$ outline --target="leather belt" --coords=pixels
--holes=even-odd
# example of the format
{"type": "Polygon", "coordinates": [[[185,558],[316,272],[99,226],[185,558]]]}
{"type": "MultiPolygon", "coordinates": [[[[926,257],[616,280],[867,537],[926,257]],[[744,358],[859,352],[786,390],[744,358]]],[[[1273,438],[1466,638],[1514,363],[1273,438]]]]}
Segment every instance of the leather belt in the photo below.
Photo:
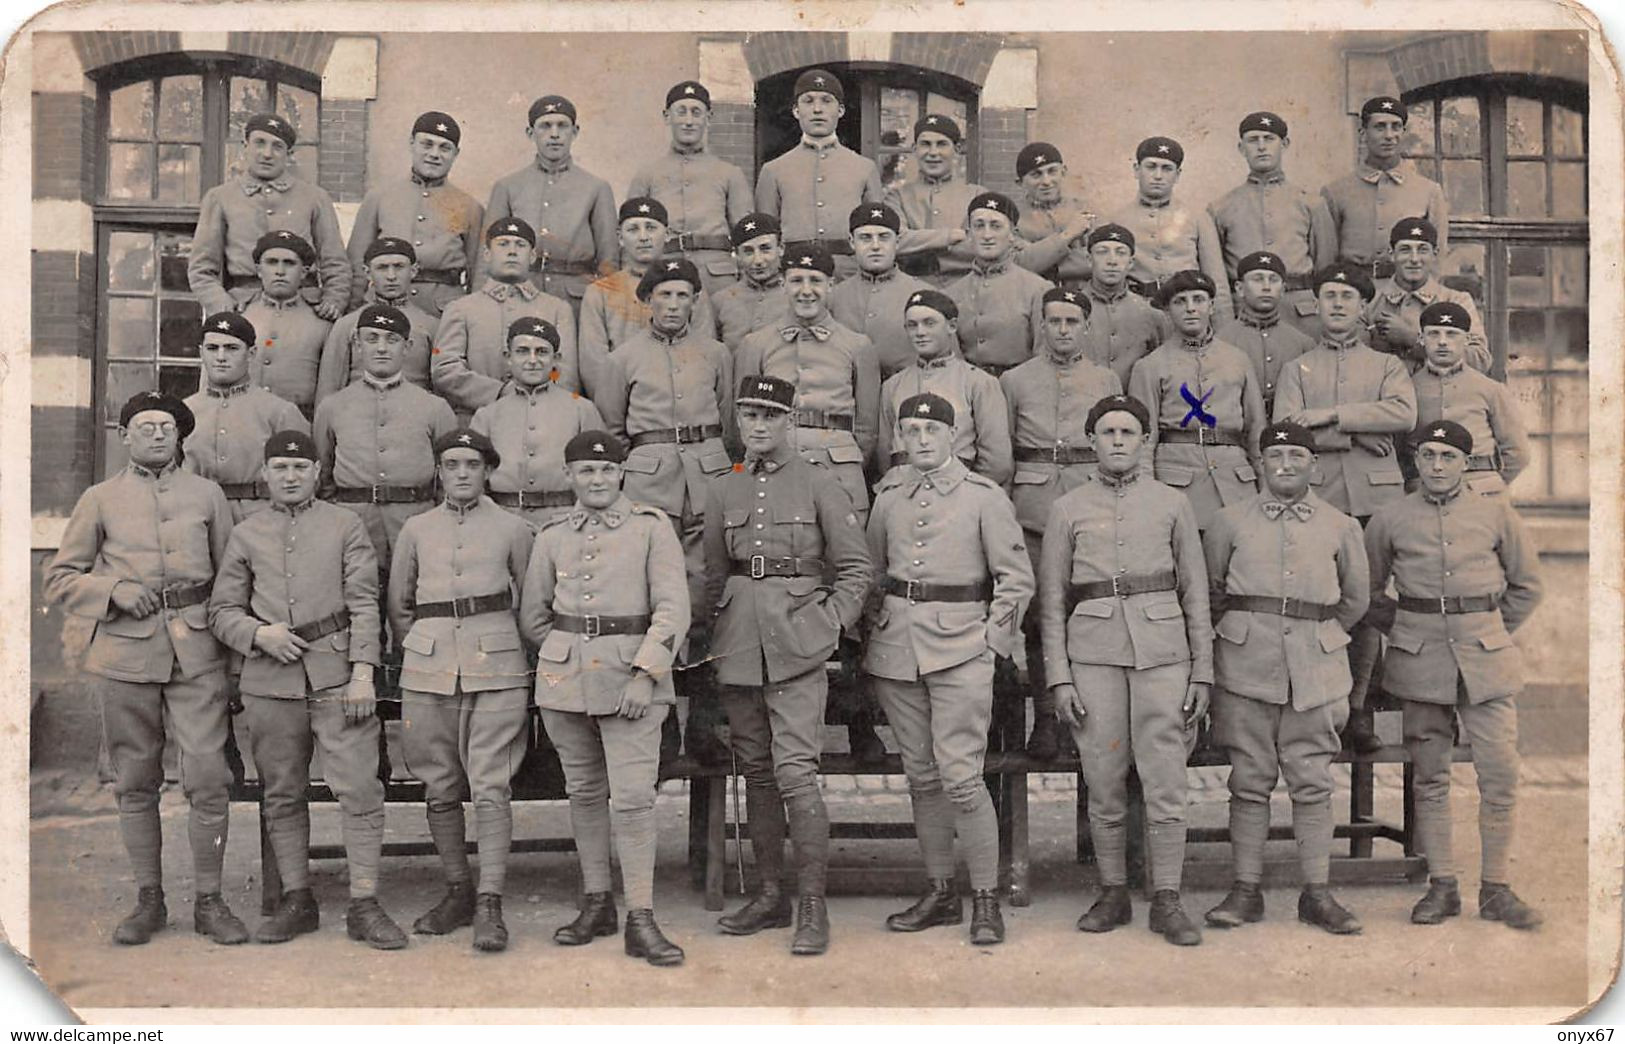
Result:
{"type": "Polygon", "coordinates": [[[904,273],[917,277],[935,276],[941,274],[941,265],[940,258],[934,251],[916,254],[898,256],[897,265],[904,273]]]}
{"type": "Polygon", "coordinates": [[[1193,428],[1159,428],[1158,437],[1159,442],[1170,444],[1196,444],[1208,446],[1226,446],[1245,447],[1246,443],[1245,436],[1242,432],[1231,429],[1209,429],[1200,425],[1193,428]]]}
{"type": "Polygon", "coordinates": [[[374,504],[431,502],[434,498],[432,486],[414,486],[374,485],[363,487],[338,487],[331,498],[337,503],[370,503],[374,504]]]}
{"type": "Polygon", "coordinates": [[[717,251],[731,251],[733,246],[730,238],[726,235],[706,234],[687,232],[668,232],[664,248],[666,252],[717,251]]]}
{"type": "Polygon", "coordinates": [[[1083,583],[1068,583],[1067,590],[1071,604],[1096,599],[1177,590],[1177,576],[1172,570],[1146,574],[1129,574],[1114,576],[1110,581],[1095,581],[1083,583]]]}
{"type": "Polygon", "coordinates": [[[565,261],[544,255],[533,267],[533,271],[542,272],[548,275],[568,276],[597,275],[597,268],[594,262],[586,261],[565,261]]]}
{"type": "MultiPolygon", "coordinates": [[[[246,287],[263,288],[262,280],[258,274],[243,275],[235,274],[227,274],[222,280],[226,290],[231,290],[246,287]]],[[[316,266],[312,266],[306,273],[300,287],[314,287],[319,286],[318,276],[316,266]]]]}
{"type": "Polygon", "coordinates": [[[555,614],[551,624],[556,629],[567,633],[580,634],[587,636],[643,634],[647,632],[652,621],[651,615],[585,615],[555,614]]]}
{"type": "MultiPolygon", "coordinates": [[[[906,451],[893,451],[889,459],[889,466],[894,467],[905,465],[909,463],[908,455],[906,451]]],[[[959,461],[968,469],[975,470],[972,466],[974,462],[974,458],[958,457],[959,461]]]]}
{"type": "Polygon", "coordinates": [[[270,494],[267,485],[261,481],[236,483],[217,483],[228,500],[263,499],[270,499],[270,494]]]}
{"type": "Polygon", "coordinates": [[[572,506],[575,502],[575,495],[573,491],[540,491],[536,492],[514,491],[488,491],[487,495],[497,504],[504,507],[521,509],[559,507],[572,506]]]}
{"type": "Polygon", "coordinates": [[[1496,611],[1500,605],[1500,597],[1495,595],[1443,596],[1432,598],[1424,598],[1400,595],[1397,600],[1398,608],[1406,612],[1451,615],[1496,611]]]}
{"type": "Polygon", "coordinates": [[[413,279],[413,283],[429,283],[457,287],[467,286],[467,268],[444,268],[442,269],[421,269],[413,279]]]}
{"type": "Polygon", "coordinates": [[[291,633],[304,641],[309,642],[347,629],[350,624],[350,614],[346,609],[292,628],[291,633]]]}
{"type": "Polygon", "coordinates": [[[991,599],[993,591],[992,580],[987,580],[973,584],[939,584],[901,579],[888,575],[883,578],[881,586],[884,593],[905,598],[911,602],[985,602],[991,599]]]}
{"type": "Polygon", "coordinates": [[[1467,460],[1466,470],[1473,472],[1496,472],[1500,471],[1499,453],[1481,454],[1470,455],[1467,460]]]}
{"type": "Polygon", "coordinates": [[[762,579],[770,577],[823,577],[826,566],[821,559],[792,556],[774,556],[754,555],[746,559],[730,560],[730,576],[744,576],[753,579],[762,579]]]}
{"type": "Polygon", "coordinates": [[[415,619],[447,617],[460,618],[511,609],[513,602],[511,590],[497,593],[459,598],[448,601],[424,603],[414,606],[413,613],[415,619]]]}
{"type": "Polygon", "coordinates": [[[1094,448],[1063,445],[1049,447],[1029,446],[1017,446],[1013,448],[1014,461],[1019,462],[1033,462],[1052,463],[1060,465],[1071,464],[1096,463],[1098,458],[1094,448]]]}
{"type": "Polygon", "coordinates": [[[179,609],[204,603],[209,599],[212,588],[212,582],[201,582],[190,584],[179,584],[160,589],[157,593],[162,607],[166,609],[179,609]]]}
{"type": "Polygon", "coordinates": [[[802,427],[854,431],[854,415],[849,413],[839,413],[810,408],[797,408],[794,412],[795,425],[802,427]]]}
{"type": "Polygon", "coordinates": [[[1372,261],[1369,266],[1374,280],[1386,279],[1394,274],[1395,266],[1390,257],[1372,261]]]}
{"type": "Polygon", "coordinates": [[[853,255],[853,249],[850,242],[845,239],[804,239],[784,242],[783,256],[787,258],[799,251],[805,251],[821,245],[831,255],[853,255]]]}
{"type": "Polygon", "coordinates": [[[715,438],[721,438],[723,428],[718,424],[680,426],[641,432],[630,436],[631,447],[636,448],[644,445],[664,443],[693,444],[715,438]]]}
{"type": "Polygon", "coordinates": [[[978,362],[966,359],[967,362],[993,377],[999,377],[1019,364],[1015,363],[990,363],[978,362]]]}
{"type": "Polygon", "coordinates": [[[1238,611],[1269,614],[1292,618],[1319,621],[1331,620],[1335,617],[1336,605],[1315,603],[1293,598],[1279,598],[1267,596],[1225,594],[1219,612],[1238,611]]]}
{"type": "Polygon", "coordinates": [[[1314,282],[1312,273],[1302,275],[1289,275],[1284,278],[1283,285],[1285,292],[1291,292],[1313,289],[1314,282]]]}
{"type": "Polygon", "coordinates": [[[1126,278],[1126,285],[1130,291],[1153,301],[1158,301],[1164,280],[1157,280],[1143,281],[1131,276],[1126,278]]]}

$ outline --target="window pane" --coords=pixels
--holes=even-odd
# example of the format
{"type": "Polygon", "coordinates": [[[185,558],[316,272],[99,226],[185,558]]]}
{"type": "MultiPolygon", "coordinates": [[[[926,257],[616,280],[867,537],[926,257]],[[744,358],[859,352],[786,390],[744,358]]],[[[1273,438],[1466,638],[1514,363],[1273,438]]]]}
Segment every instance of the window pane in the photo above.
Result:
{"type": "Polygon", "coordinates": [[[1451,216],[1482,215],[1486,213],[1483,180],[1483,163],[1478,160],[1444,160],[1442,164],[1445,189],[1451,216]]]}
{"type": "Polygon", "coordinates": [[[1584,219],[1587,215],[1587,165],[1582,162],[1554,163],[1551,168],[1552,184],[1552,216],[1558,218],[1584,219]]]}
{"type": "Polygon", "coordinates": [[[1549,483],[1549,458],[1551,451],[1550,439],[1546,437],[1531,438],[1531,452],[1529,464],[1519,475],[1512,487],[1513,495],[1517,504],[1542,501],[1550,498],[1549,483]]]}
{"type": "Polygon", "coordinates": [[[190,293],[187,271],[188,258],[191,242],[191,235],[183,233],[165,232],[158,235],[158,245],[160,268],[160,286],[164,291],[190,293]]]}
{"type": "Polygon", "coordinates": [[[107,197],[113,199],[148,200],[152,198],[152,187],[154,156],[153,146],[133,144],[109,144],[108,152],[107,197]]]}
{"type": "Polygon", "coordinates": [[[1553,102],[1551,117],[1552,156],[1581,157],[1586,156],[1586,144],[1584,136],[1583,114],[1553,102]]]}
{"type": "Polygon", "coordinates": [[[149,81],[142,81],[109,92],[109,134],[112,139],[150,140],[153,135],[153,119],[154,97],[153,84],[149,81]]]}
{"type": "Polygon", "coordinates": [[[158,199],[165,202],[198,203],[201,197],[201,145],[169,145],[159,145],[158,199]]]}
{"type": "Polygon", "coordinates": [[[1484,284],[1487,272],[1486,247],[1483,243],[1462,242],[1452,239],[1440,265],[1440,281],[1452,289],[1468,292],[1472,295],[1482,314],[1484,310],[1484,284]]]}
{"type": "Polygon", "coordinates": [[[1584,307],[1587,301],[1587,246],[1555,246],[1550,249],[1553,280],[1552,291],[1553,304],[1584,307]]]}
{"type": "Polygon", "coordinates": [[[1547,278],[1547,252],[1543,246],[1508,246],[1508,305],[1513,306],[1543,306],[1550,303],[1547,278]]]}
{"type": "Polygon", "coordinates": [[[1401,145],[1402,151],[1406,156],[1423,157],[1434,155],[1434,102],[1429,100],[1413,104],[1409,109],[1405,133],[1401,145]]]}
{"type": "Polygon", "coordinates": [[[158,133],[162,140],[178,142],[201,142],[203,116],[202,81],[200,76],[168,76],[161,82],[158,118],[158,133]]]}
{"type": "Polygon", "coordinates": [[[940,114],[950,116],[958,123],[962,131],[968,131],[967,124],[967,103],[935,93],[927,93],[927,114],[940,114]]]}
{"type": "Polygon", "coordinates": [[[1588,317],[1586,311],[1564,309],[1553,313],[1553,330],[1550,365],[1555,369],[1584,369],[1588,366],[1589,344],[1588,317]]]}
{"type": "Polygon", "coordinates": [[[198,358],[203,316],[201,303],[185,298],[164,298],[159,303],[159,342],[161,355],[172,358],[198,358]]]}
{"type": "Polygon", "coordinates": [[[277,87],[277,110],[295,126],[299,144],[319,141],[319,125],[317,97],[314,93],[283,83],[277,87]]]}
{"type": "Polygon", "coordinates": [[[1544,161],[1532,161],[1508,162],[1507,167],[1507,215],[1512,217],[1531,218],[1547,217],[1546,182],[1546,169],[1544,161]]]}
{"type": "Polygon", "coordinates": [[[1552,475],[1552,496],[1567,500],[1585,500],[1588,496],[1588,440],[1585,435],[1554,438],[1553,442],[1552,475]]]}
{"type": "Polygon", "coordinates": [[[150,361],[141,364],[121,363],[112,363],[108,365],[102,400],[104,420],[116,425],[122,406],[135,394],[154,389],[154,367],[150,361]]]}
{"type": "Polygon", "coordinates": [[[1546,316],[1543,310],[1515,310],[1508,313],[1508,370],[1541,370],[1547,367],[1546,334],[1546,316]]]}
{"type": "Polygon", "coordinates": [[[1548,377],[1552,398],[1552,430],[1557,433],[1575,434],[1589,431],[1589,403],[1588,380],[1585,375],[1571,376],[1564,375],[1548,377]]]}
{"type": "Polygon", "coordinates": [[[268,82],[260,79],[236,76],[230,79],[227,137],[228,142],[241,143],[244,127],[249,116],[271,111],[271,94],[268,82]]]}
{"type": "Polygon", "coordinates": [[[1482,137],[1478,99],[1474,96],[1443,99],[1440,110],[1440,128],[1443,154],[1449,156],[1479,156],[1482,152],[1482,137]]]}
{"type": "Polygon", "coordinates": [[[1543,103],[1537,99],[1509,96],[1506,100],[1506,148],[1509,156],[1538,156],[1543,154],[1543,103]]]}
{"type": "Polygon", "coordinates": [[[109,235],[108,258],[108,290],[151,291],[154,275],[153,238],[150,233],[126,232],[113,232],[109,235]]]}
{"type": "Polygon", "coordinates": [[[1537,435],[1549,431],[1549,425],[1547,411],[1548,391],[1545,378],[1537,375],[1509,375],[1506,384],[1520,418],[1527,432],[1537,435]]]}
{"type": "Polygon", "coordinates": [[[152,359],[155,350],[154,337],[153,301],[149,298],[108,298],[107,353],[110,359],[152,359]]]}
{"type": "Polygon", "coordinates": [[[913,148],[913,125],[920,116],[918,92],[912,89],[895,87],[881,87],[880,95],[881,146],[888,148],[913,148]]]}
{"type": "Polygon", "coordinates": [[[160,390],[183,399],[199,391],[201,371],[197,366],[166,366],[159,368],[159,386],[160,390]]]}

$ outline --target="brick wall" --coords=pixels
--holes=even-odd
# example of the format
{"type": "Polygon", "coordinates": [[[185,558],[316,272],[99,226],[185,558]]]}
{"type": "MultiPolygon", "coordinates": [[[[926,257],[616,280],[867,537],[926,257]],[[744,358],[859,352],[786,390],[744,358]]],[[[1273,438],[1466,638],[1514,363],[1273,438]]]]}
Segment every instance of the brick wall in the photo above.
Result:
{"type": "Polygon", "coordinates": [[[89,70],[136,58],[179,51],[181,46],[179,33],[160,31],[92,31],[72,33],[74,45],[80,56],[83,68],[89,70]]]}
{"type": "Polygon", "coordinates": [[[1028,141],[1027,110],[1011,108],[984,108],[978,113],[981,166],[980,182],[990,189],[1008,194],[1017,199],[1021,198],[1014,171],[1017,154],[1028,141]]]}
{"type": "Polygon", "coordinates": [[[709,149],[719,157],[737,166],[749,175],[755,168],[755,115],[753,106],[734,103],[718,103],[713,107],[708,140],[709,149]]]}
{"type": "Polygon", "coordinates": [[[989,34],[899,33],[894,36],[892,46],[892,62],[922,67],[949,74],[978,86],[984,82],[994,59],[1001,46],[1001,37],[989,34]]]}
{"type": "Polygon", "coordinates": [[[1402,93],[1449,80],[1495,73],[1533,74],[1584,83],[1588,80],[1588,55],[1585,34],[1578,32],[1467,32],[1455,34],[1427,36],[1412,44],[1399,46],[1388,53],[1388,62],[1402,93]]]}
{"type": "Polygon", "coordinates": [[[319,158],[319,183],[339,202],[360,202],[366,191],[366,145],[368,113],[366,101],[323,98],[321,105],[321,120],[319,158]]]}
{"type": "Polygon", "coordinates": [[[745,38],[744,48],[751,75],[758,81],[776,73],[796,68],[849,61],[846,33],[788,32],[749,33],[745,38]]]}

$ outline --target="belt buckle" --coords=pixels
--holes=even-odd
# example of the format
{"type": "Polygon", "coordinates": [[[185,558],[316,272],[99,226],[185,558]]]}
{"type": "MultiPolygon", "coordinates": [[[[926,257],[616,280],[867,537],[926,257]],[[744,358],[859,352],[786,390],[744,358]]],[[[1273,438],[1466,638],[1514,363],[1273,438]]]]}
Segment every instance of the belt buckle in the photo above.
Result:
{"type": "Polygon", "coordinates": [[[1448,615],[1448,597],[1441,595],[1439,598],[1439,602],[1441,615],[1448,615]]]}
{"type": "Polygon", "coordinates": [[[172,604],[171,597],[173,593],[172,589],[168,588],[163,588],[158,592],[162,609],[170,610],[177,609],[180,607],[172,604]]]}
{"type": "Polygon", "coordinates": [[[455,598],[451,599],[452,614],[454,618],[460,619],[466,616],[473,615],[473,598],[471,596],[463,598],[455,598]]]}
{"type": "Polygon", "coordinates": [[[370,498],[371,505],[379,505],[381,502],[379,498],[380,485],[374,484],[369,486],[370,498]]]}
{"type": "Polygon", "coordinates": [[[1119,582],[1122,576],[1118,575],[1112,575],[1110,582],[1113,596],[1120,598],[1124,596],[1123,592],[1121,591],[1119,582]]]}
{"type": "Polygon", "coordinates": [[[584,636],[587,638],[592,638],[600,636],[601,632],[601,623],[600,616],[596,614],[588,614],[583,617],[584,621],[584,636]]]}
{"type": "Polygon", "coordinates": [[[752,579],[762,579],[766,577],[766,564],[765,555],[752,555],[749,560],[749,574],[752,579]]]}
{"type": "Polygon", "coordinates": [[[674,426],[672,430],[674,437],[674,443],[679,445],[683,444],[683,436],[684,426],[674,426]]]}
{"type": "Polygon", "coordinates": [[[923,582],[911,579],[905,581],[905,597],[911,604],[921,600],[923,582]]]}
{"type": "Polygon", "coordinates": [[[1064,447],[1058,443],[1051,450],[1052,463],[1059,466],[1061,454],[1064,447]]]}
{"type": "Polygon", "coordinates": [[[1288,617],[1289,604],[1291,600],[1290,598],[1283,596],[1281,600],[1281,617],[1288,617]]]}

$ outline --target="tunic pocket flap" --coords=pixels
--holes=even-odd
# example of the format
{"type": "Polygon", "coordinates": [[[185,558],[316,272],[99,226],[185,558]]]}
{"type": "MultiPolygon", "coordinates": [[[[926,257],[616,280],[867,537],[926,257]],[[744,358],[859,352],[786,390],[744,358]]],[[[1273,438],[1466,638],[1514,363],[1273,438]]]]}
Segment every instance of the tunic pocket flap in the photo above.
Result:
{"type": "Polygon", "coordinates": [[[425,656],[432,655],[435,647],[435,638],[417,629],[413,629],[402,642],[402,649],[425,656]]]}
{"type": "Polygon", "coordinates": [[[1407,633],[1399,632],[1389,635],[1388,643],[1391,647],[1412,655],[1420,654],[1424,644],[1423,639],[1419,636],[1407,633]]]}
{"type": "Polygon", "coordinates": [[[1257,479],[1257,474],[1254,468],[1249,464],[1239,466],[1235,468],[1235,474],[1241,481],[1249,483],[1256,483],[1257,479]]]}
{"type": "Polygon", "coordinates": [[[1039,468],[1018,466],[1015,472],[1013,481],[1015,485],[1040,485],[1048,483],[1052,477],[1051,472],[1045,469],[1039,468]]]}
{"type": "Polygon", "coordinates": [[[1228,612],[1219,618],[1215,631],[1219,637],[1234,644],[1243,644],[1250,629],[1250,618],[1246,613],[1238,612],[1228,612]]]}
{"type": "Polygon", "coordinates": [[[744,507],[724,509],[724,524],[726,528],[734,528],[746,525],[752,512],[749,506],[744,507]]]}
{"type": "Polygon", "coordinates": [[[1394,470],[1381,470],[1369,472],[1367,477],[1370,484],[1378,486],[1395,485],[1402,485],[1404,480],[1402,472],[1394,468],[1394,470]]]}
{"type": "Polygon", "coordinates": [[[556,663],[566,663],[574,646],[574,639],[572,635],[554,627],[544,638],[539,650],[539,657],[543,660],[556,663]]]}
{"type": "Polygon", "coordinates": [[[1194,472],[1192,468],[1176,466],[1156,465],[1154,469],[1154,476],[1156,480],[1165,484],[1176,487],[1185,487],[1190,485],[1194,476],[1194,472]]]}
{"type": "Polygon", "coordinates": [[[130,615],[120,613],[111,619],[98,622],[97,632],[119,637],[143,638],[153,635],[157,630],[162,617],[162,613],[154,613],[139,619],[130,615]]]}
{"type": "Polygon", "coordinates": [[[483,653],[503,652],[516,650],[520,648],[520,641],[517,634],[509,633],[499,633],[480,636],[478,640],[478,648],[483,653]]]}
{"type": "Polygon", "coordinates": [[[732,465],[732,461],[726,450],[715,450],[700,457],[698,462],[701,470],[707,474],[719,474],[728,470],[732,465]]]}
{"type": "Polygon", "coordinates": [[[862,451],[855,445],[839,445],[829,447],[827,451],[830,460],[836,464],[856,463],[861,464],[863,460],[862,451]]]}
{"type": "Polygon", "coordinates": [[[1511,647],[1515,644],[1513,637],[1504,631],[1480,636],[1478,640],[1482,647],[1487,650],[1496,650],[1511,647]]]}
{"type": "Polygon", "coordinates": [[[717,276],[736,276],[738,272],[737,264],[730,260],[715,260],[707,263],[706,269],[709,274],[717,276]]]}
{"type": "Polygon", "coordinates": [[[585,287],[580,285],[571,284],[565,288],[570,297],[579,299],[584,298],[585,287]]]}
{"type": "Polygon", "coordinates": [[[634,453],[629,455],[622,465],[624,471],[636,474],[654,474],[659,470],[661,463],[659,456],[652,454],[642,454],[634,453]]]}
{"type": "Polygon", "coordinates": [[[1181,605],[1176,601],[1158,601],[1144,606],[1144,613],[1147,618],[1153,620],[1166,620],[1182,617],[1183,613],[1181,605]]]}
{"type": "Polygon", "coordinates": [[[1298,315],[1306,318],[1316,314],[1317,310],[1317,302],[1312,298],[1306,298],[1294,302],[1293,307],[1298,315]]]}
{"type": "Polygon", "coordinates": [[[332,650],[341,652],[349,650],[350,644],[350,633],[347,629],[335,633],[329,636],[326,640],[332,650]]]}
{"type": "Polygon", "coordinates": [[[179,615],[182,621],[194,630],[203,630],[208,628],[208,607],[206,603],[186,607],[180,611],[179,615]]]}
{"type": "Polygon", "coordinates": [[[1073,615],[1104,619],[1112,618],[1115,614],[1115,603],[1108,600],[1099,599],[1081,602],[1074,608],[1073,615]]]}
{"type": "Polygon", "coordinates": [[[1351,637],[1336,620],[1325,620],[1319,622],[1317,629],[1318,637],[1322,650],[1329,653],[1345,648],[1351,643],[1351,637]]]}
{"type": "Polygon", "coordinates": [[[942,627],[955,629],[967,627],[972,624],[982,622],[986,617],[985,607],[977,606],[970,608],[941,609],[938,614],[938,622],[942,627]]]}
{"type": "Polygon", "coordinates": [[[811,503],[774,504],[772,513],[775,523],[784,524],[805,523],[809,524],[817,521],[816,511],[811,503]]]}

